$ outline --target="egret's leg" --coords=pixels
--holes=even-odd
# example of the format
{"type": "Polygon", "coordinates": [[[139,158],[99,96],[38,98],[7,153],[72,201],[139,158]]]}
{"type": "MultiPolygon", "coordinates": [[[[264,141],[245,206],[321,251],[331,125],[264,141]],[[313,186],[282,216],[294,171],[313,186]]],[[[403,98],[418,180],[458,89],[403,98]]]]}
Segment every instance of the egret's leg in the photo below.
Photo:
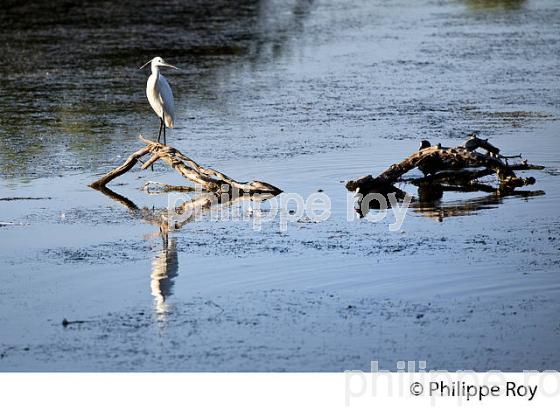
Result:
{"type": "Polygon", "coordinates": [[[166,145],[166,132],[165,119],[165,115],[163,112],[162,119],[163,129],[164,141],[164,145],[166,145]]]}
{"type": "MultiPolygon", "coordinates": [[[[161,119],[159,131],[158,138],[158,144],[160,141],[160,137],[162,132],[162,128],[164,124],[163,119],[161,119]]],[[[153,171],[154,170],[153,163],[151,166],[151,170],[153,171]]]]}
{"type": "Polygon", "coordinates": [[[159,132],[158,137],[158,143],[160,142],[161,132],[162,134],[162,129],[164,125],[164,123],[163,119],[161,119],[159,132]]]}

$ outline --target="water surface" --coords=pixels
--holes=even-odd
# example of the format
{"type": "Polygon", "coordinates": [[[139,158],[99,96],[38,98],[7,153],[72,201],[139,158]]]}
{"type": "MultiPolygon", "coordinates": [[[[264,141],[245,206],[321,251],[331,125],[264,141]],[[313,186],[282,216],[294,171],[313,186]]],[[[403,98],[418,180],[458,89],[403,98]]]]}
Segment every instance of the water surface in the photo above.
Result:
{"type": "MultiPolygon", "coordinates": [[[[528,1],[268,1],[206,2],[91,3],[9,2],[0,12],[2,97],[0,104],[0,370],[240,370],[335,371],[368,367],[373,359],[394,370],[396,360],[427,360],[430,368],[490,370],[559,369],[558,297],[560,292],[559,117],[560,4],[552,0],[528,1]],[[137,68],[157,54],[183,70],[167,73],[175,94],[177,110],[176,128],[168,134],[168,141],[203,164],[210,165],[239,180],[259,179],[305,196],[322,189],[332,200],[332,217],[319,224],[301,220],[282,233],[276,220],[255,232],[252,219],[219,221],[204,217],[163,238],[158,227],[86,185],[142,145],[136,136],[154,137],[159,125],[143,94],[148,72],[137,68]],[[511,155],[522,152],[532,162],[546,166],[545,171],[531,172],[538,182],[525,190],[546,192],[538,196],[498,198],[488,194],[448,195],[428,209],[412,209],[398,233],[387,230],[391,219],[378,223],[348,217],[348,198],[342,181],[381,170],[417,150],[421,138],[456,146],[473,130],[511,155]]],[[[166,205],[166,197],[147,195],[138,189],[148,180],[183,183],[161,164],[152,172],[135,170],[110,185],[114,191],[146,209],[166,205]]]]}

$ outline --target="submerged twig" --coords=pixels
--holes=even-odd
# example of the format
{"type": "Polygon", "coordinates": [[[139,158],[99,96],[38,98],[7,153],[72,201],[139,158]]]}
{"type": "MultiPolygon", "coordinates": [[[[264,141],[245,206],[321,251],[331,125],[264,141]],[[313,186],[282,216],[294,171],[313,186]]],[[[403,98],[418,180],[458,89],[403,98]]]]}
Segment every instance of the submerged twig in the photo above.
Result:
{"type": "Polygon", "coordinates": [[[76,320],[70,321],[65,318],[62,321],[62,326],[65,327],[70,326],[68,325],[79,324],[83,324],[89,322],[85,320],[76,320]]]}
{"type": "Polygon", "coordinates": [[[153,195],[170,192],[190,192],[195,191],[195,188],[190,186],[185,186],[179,185],[179,186],[167,184],[165,183],[153,181],[147,181],[142,188],[142,190],[151,195],[153,195]]]}

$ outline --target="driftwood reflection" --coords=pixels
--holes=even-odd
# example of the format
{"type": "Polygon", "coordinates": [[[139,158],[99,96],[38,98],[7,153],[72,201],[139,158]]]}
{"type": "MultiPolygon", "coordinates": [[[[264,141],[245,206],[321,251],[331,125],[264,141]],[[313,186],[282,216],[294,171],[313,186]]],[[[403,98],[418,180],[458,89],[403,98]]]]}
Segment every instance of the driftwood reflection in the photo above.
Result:
{"type": "MultiPolygon", "coordinates": [[[[423,184],[418,187],[418,193],[416,197],[412,197],[410,208],[417,214],[442,222],[445,218],[459,216],[472,215],[482,210],[495,208],[502,204],[505,198],[513,197],[522,198],[529,198],[544,195],[545,191],[539,190],[532,191],[526,190],[517,190],[504,193],[487,184],[476,183],[469,186],[457,186],[438,184],[423,184]],[[443,201],[444,192],[460,192],[464,193],[475,192],[488,193],[482,196],[461,200],[443,201]]],[[[383,195],[387,200],[387,206],[392,207],[388,196],[393,193],[398,201],[401,203],[406,193],[397,187],[385,187],[384,192],[375,191],[371,192],[383,195]]],[[[373,200],[368,204],[363,204],[362,200],[358,200],[356,210],[360,217],[365,217],[370,211],[379,209],[379,201],[373,200]]],[[[367,200],[367,192],[363,192],[363,198],[367,200]]]]}
{"type": "Polygon", "coordinates": [[[445,202],[438,200],[427,200],[424,198],[412,203],[411,206],[414,212],[423,216],[434,219],[440,222],[449,217],[471,215],[475,214],[482,210],[495,208],[502,204],[505,198],[510,197],[528,198],[536,196],[540,196],[545,194],[543,190],[531,191],[518,190],[506,195],[494,193],[470,199],[445,202]]]}

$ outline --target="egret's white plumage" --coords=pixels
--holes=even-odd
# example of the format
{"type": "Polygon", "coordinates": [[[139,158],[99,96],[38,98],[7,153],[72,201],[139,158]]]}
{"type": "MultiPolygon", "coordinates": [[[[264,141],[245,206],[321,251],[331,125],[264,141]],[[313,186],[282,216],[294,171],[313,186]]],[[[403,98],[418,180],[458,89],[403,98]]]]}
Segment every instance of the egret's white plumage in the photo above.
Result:
{"type": "Polygon", "coordinates": [[[167,63],[160,57],[156,57],[140,67],[142,68],[151,63],[151,70],[152,72],[147,82],[146,93],[150,105],[157,115],[161,120],[160,130],[158,138],[158,143],[160,138],[162,129],[163,127],[164,139],[164,144],[166,143],[165,138],[165,127],[169,128],[173,128],[174,124],[174,114],[175,110],[172,90],[167,80],[160,72],[160,67],[169,67],[177,69],[177,68],[167,63]]]}

